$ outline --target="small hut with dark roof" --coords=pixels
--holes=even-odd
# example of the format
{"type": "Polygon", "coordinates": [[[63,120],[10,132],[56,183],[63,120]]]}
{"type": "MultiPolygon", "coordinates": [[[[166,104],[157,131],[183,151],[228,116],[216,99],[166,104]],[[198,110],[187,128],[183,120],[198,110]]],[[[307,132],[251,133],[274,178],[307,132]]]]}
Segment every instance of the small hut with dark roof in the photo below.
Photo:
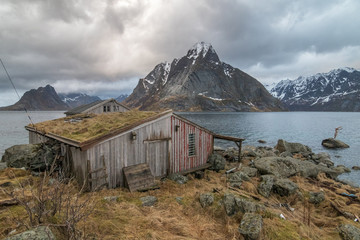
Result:
{"type": "Polygon", "coordinates": [[[129,108],[115,100],[116,99],[109,99],[107,100],[101,100],[93,102],[88,104],[82,105],[65,112],[66,116],[68,116],[85,113],[93,113],[98,114],[114,112],[125,112],[130,110],[129,108]]]}

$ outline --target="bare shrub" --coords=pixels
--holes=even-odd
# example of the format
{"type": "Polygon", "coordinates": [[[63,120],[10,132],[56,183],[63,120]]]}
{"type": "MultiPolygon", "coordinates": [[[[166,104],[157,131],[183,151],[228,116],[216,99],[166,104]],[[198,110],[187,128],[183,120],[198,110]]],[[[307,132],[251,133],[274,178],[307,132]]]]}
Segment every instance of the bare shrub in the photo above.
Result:
{"type": "Polygon", "coordinates": [[[23,221],[22,224],[28,229],[42,225],[59,227],[68,239],[78,239],[84,237],[84,232],[81,232],[77,227],[79,222],[84,221],[89,216],[94,205],[94,202],[92,193],[84,194],[85,183],[80,188],[72,178],[65,178],[58,172],[54,171],[54,163],[49,171],[45,171],[40,179],[33,181],[29,179],[24,182],[18,182],[19,187],[13,188],[9,190],[5,188],[1,188],[2,192],[9,196],[26,210],[28,221],[23,221]]]}

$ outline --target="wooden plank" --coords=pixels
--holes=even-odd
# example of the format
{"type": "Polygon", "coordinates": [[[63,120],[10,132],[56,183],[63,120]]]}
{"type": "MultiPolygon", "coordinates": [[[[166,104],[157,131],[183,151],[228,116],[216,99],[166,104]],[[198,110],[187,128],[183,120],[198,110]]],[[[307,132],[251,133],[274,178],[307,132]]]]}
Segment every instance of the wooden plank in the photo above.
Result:
{"type": "Polygon", "coordinates": [[[148,165],[144,163],[135,165],[132,166],[124,167],[123,170],[125,176],[125,180],[130,191],[131,192],[147,188],[149,188],[155,185],[154,179],[155,179],[153,175],[151,173],[150,169],[148,165]]]}
{"type": "Polygon", "coordinates": [[[178,173],[182,175],[183,175],[194,172],[206,169],[210,167],[212,165],[208,163],[204,163],[206,164],[189,169],[179,172],[178,173]]]}
{"type": "Polygon", "coordinates": [[[241,142],[245,140],[246,139],[233,137],[231,136],[227,136],[216,134],[214,134],[214,138],[226,140],[231,141],[237,142],[241,142]]]}

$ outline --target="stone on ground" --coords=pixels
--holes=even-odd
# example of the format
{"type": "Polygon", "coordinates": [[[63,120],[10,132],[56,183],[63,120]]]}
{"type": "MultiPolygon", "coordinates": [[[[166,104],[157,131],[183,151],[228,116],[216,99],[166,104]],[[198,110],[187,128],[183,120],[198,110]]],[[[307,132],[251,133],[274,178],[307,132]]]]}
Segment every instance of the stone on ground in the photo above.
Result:
{"type": "Polygon", "coordinates": [[[350,146],[345,143],[337,139],[331,138],[327,138],[329,139],[324,139],[321,144],[325,147],[328,148],[350,148],[348,147],[350,146]]]}
{"type": "Polygon", "coordinates": [[[212,205],[214,201],[214,197],[212,193],[203,193],[201,194],[200,195],[200,203],[203,208],[208,207],[206,206],[210,206],[212,205]]]}
{"type": "Polygon", "coordinates": [[[340,236],[344,240],[360,240],[360,229],[352,225],[348,224],[343,224],[338,227],[340,236]]]}
{"type": "Polygon", "coordinates": [[[144,196],[146,197],[141,197],[140,199],[142,203],[142,206],[152,206],[156,204],[154,203],[156,203],[158,199],[154,196],[144,196]]]}
{"type": "Polygon", "coordinates": [[[21,240],[25,239],[48,240],[55,240],[55,237],[51,230],[48,227],[44,226],[40,226],[38,227],[19,234],[6,238],[5,240],[21,240]]]}
{"type": "Polygon", "coordinates": [[[245,213],[242,219],[238,230],[243,236],[246,240],[256,240],[260,238],[260,236],[262,228],[263,223],[261,215],[252,213],[245,213]]]}

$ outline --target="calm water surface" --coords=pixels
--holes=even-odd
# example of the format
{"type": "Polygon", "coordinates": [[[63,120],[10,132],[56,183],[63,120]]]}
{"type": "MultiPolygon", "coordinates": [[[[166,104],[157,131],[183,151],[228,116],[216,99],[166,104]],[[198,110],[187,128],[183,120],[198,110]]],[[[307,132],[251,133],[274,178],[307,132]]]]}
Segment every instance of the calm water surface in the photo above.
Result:
{"type": "MultiPolygon", "coordinates": [[[[278,139],[283,139],[290,142],[298,142],[309,146],[315,153],[322,152],[328,152],[331,156],[333,162],[337,165],[342,164],[349,168],[355,165],[360,165],[360,129],[360,113],[346,112],[277,112],[255,113],[178,113],[196,123],[207,128],[215,133],[243,138],[245,138],[244,145],[265,146],[275,147],[278,139]],[[335,128],[340,126],[344,127],[338,134],[337,139],[341,140],[350,145],[350,149],[330,150],[322,147],[321,141],[326,138],[333,137],[335,128]],[[265,140],[267,144],[260,144],[256,141],[261,140],[265,140]]],[[[352,171],[351,173],[343,174],[338,178],[348,180],[360,184],[360,171],[352,171]]],[[[234,143],[219,141],[215,144],[225,147],[236,145],[234,143]]]]}
{"type": "MultiPolygon", "coordinates": [[[[6,148],[8,148],[14,145],[21,144],[28,144],[28,131],[24,127],[31,123],[26,113],[21,111],[0,111],[0,156],[2,156],[6,148]]],[[[28,112],[34,124],[35,123],[62,117],[65,117],[64,111],[36,111],[32,112],[28,112]]]]}
{"type": "MultiPolygon", "coordinates": [[[[249,145],[262,146],[257,141],[261,139],[267,142],[266,146],[275,146],[278,139],[283,139],[290,142],[297,142],[305,144],[312,148],[313,152],[328,152],[331,156],[336,165],[342,164],[350,168],[355,165],[360,165],[360,132],[359,128],[360,122],[360,113],[317,112],[275,112],[273,113],[178,113],[190,120],[216,133],[238,137],[245,138],[244,145],[249,145]],[[321,141],[326,138],[333,137],[335,127],[343,126],[337,138],[350,145],[350,149],[330,150],[326,149],[321,146],[321,141]]],[[[29,120],[27,116],[24,112],[0,112],[0,157],[4,153],[5,149],[16,144],[23,144],[28,143],[28,134],[24,127],[29,124],[29,120]]],[[[62,111],[38,111],[29,113],[34,123],[66,116],[62,111]]],[[[341,175],[340,178],[352,181],[360,185],[360,171],[352,171],[351,173],[341,175]]],[[[220,141],[215,143],[222,147],[235,146],[235,143],[220,141]]]]}

